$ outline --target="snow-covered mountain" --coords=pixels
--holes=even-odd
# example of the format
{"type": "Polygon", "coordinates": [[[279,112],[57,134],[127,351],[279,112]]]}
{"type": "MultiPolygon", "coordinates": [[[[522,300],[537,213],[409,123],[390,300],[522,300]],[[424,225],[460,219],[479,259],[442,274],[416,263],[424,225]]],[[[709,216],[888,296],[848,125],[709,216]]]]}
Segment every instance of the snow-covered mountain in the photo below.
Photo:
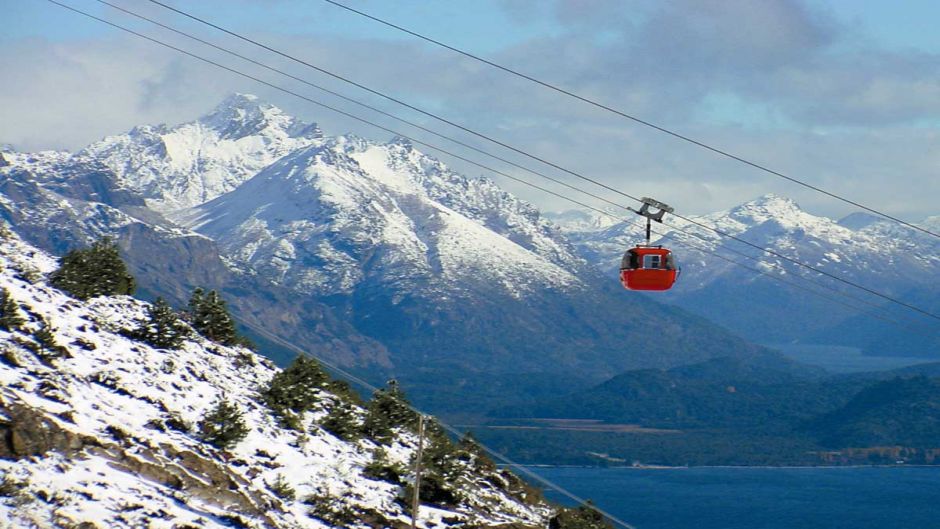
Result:
{"type": "Polygon", "coordinates": [[[504,192],[489,180],[465,178],[401,140],[386,144],[341,136],[285,156],[231,193],[173,217],[181,223],[217,241],[227,255],[298,291],[323,296],[351,294],[361,283],[378,277],[389,286],[417,296],[422,291],[439,298],[472,296],[472,285],[484,285],[514,296],[547,288],[562,290],[582,286],[576,274],[584,264],[573,249],[533,207],[504,192]]]}
{"type": "MultiPolygon", "coordinates": [[[[653,227],[661,233],[654,237],[654,244],[663,244],[675,249],[683,269],[680,283],[670,295],[670,300],[681,306],[704,314],[752,338],[764,341],[788,341],[822,333],[842,321],[856,316],[857,312],[738,266],[742,264],[819,291],[825,295],[869,310],[873,307],[844,296],[849,295],[887,308],[889,317],[909,320],[918,316],[887,305],[885,301],[787,261],[730,239],[695,224],[667,216],[667,224],[653,227]],[[822,288],[800,281],[801,277],[811,278],[831,288],[822,288]],[[728,260],[716,257],[710,253],[717,253],[728,260]]],[[[790,199],[770,194],[725,211],[693,218],[697,222],[867,287],[894,296],[923,301],[937,294],[940,275],[940,240],[870,214],[856,213],[837,221],[808,213],[790,199]]],[[[622,223],[603,229],[569,231],[568,235],[587,259],[603,269],[614,271],[624,250],[643,238],[641,222],[622,223]]],[[[866,325],[881,325],[869,317],[866,325]]]]}
{"type": "Polygon", "coordinates": [[[254,95],[236,94],[226,99],[211,112],[198,120],[171,127],[163,125],[137,127],[125,134],[108,137],[85,148],[71,158],[78,160],[93,160],[110,168],[118,177],[118,182],[140,193],[152,209],[165,212],[201,204],[233,189],[279,158],[294,150],[318,143],[323,134],[315,124],[307,124],[284,113],[278,108],[260,101],[254,95]]]}
{"type": "MultiPolygon", "coordinates": [[[[486,178],[466,178],[400,139],[379,143],[348,135],[331,137],[250,96],[232,96],[206,117],[180,126],[143,127],[100,141],[76,153],[4,153],[0,176],[9,178],[11,188],[29,184],[50,199],[29,201],[22,214],[3,213],[17,228],[29,224],[28,238],[57,253],[78,244],[51,244],[43,237],[44,211],[73,219],[73,208],[55,198],[88,188],[80,197],[88,210],[126,214],[146,237],[124,234],[120,226],[83,217],[60,223],[78,226],[85,243],[92,233],[116,231],[129,262],[149,291],[181,301],[190,290],[216,278],[241,315],[258,318],[260,324],[301,345],[331,350],[325,355],[342,363],[428,385],[426,395],[438,394],[434,377],[458,374],[483,378],[492,373],[513,374],[526,383],[528,373],[550,373],[561,381],[574,370],[594,380],[631,368],[672,366],[717,356],[751,354],[758,349],[704,320],[646,298],[624,293],[613,275],[601,275],[580,256],[565,234],[531,205],[505,192],[486,178]],[[174,239],[155,234],[157,228],[179,231],[174,239]],[[93,172],[103,185],[84,184],[93,172]],[[208,263],[212,270],[194,277],[208,263]],[[656,342],[656,348],[631,346],[656,342]]],[[[454,379],[454,383],[485,390],[475,382],[454,379]]],[[[525,386],[509,383],[510,391],[525,386]]]]}
{"type": "Polygon", "coordinates": [[[52,253],[61,254],[71,249],[84,246],[105,235],[116,239],[144,294],[159,295],[182,304],[196,286],[225,292],[234,310],[243,320],[266,328],[305,346],[316,347],[333,360],[349,366],[389,365],[387,353],[381,345],[362,336],[324,305],[276,287],[257,275],[241,272],[223,257],[213,241],[199,234],[172,223],[159,212],[149,209],[140,194],[118,183],[118,177],[106,166],[84,156],[75,157],[64,153],[1,153],[4,164],[0,164],[0,218],[9,223],[30,242],[52,253]]]}
{"type": "MultiPolygon", "coordinates": [[[[320,423],[343,400],[353,417],[362,417],[364,410],[336,392],[316,388],[316,407],[300,416],[297,430],[284,429],[256,392],[267,385],[278,370],[267,360],[246,349],[221,346],[193,334],[178,350],[159,349],[127,337],[121,330],[133,328],[146,316],[147,304],[126,296],[93,298],[82,303],[47,285],[43,276],[56,268],[55,259],[4,231],[0,243],[0,285],[11,295],[24,322],[18,329],[0,329],[0,433],[5,442],[0,445],[0,519],[5,527],[237,527],[250,528],[405,527],[411,520],[398,498],[403,487],[367,469],[382,452],[390,465],[407,465],[418,444],[415,434],[401,427],[392,441],[383,446],[368,438],[343,440],[324,429],[320,423]],[[233,448],[221,450],[202,441],[195,425],[221,400],[239,408],[248,432],[233,448]],[[53,345],[37,331],[50,328],[53,345]]],[[[460,487],[455,504],[422,506],[420,527],[545,527],[554,509],[523,492],[507,473],[494,469],[479,473],[470,459],[458,464],[466,475],[448,486],[460,487]]]]}

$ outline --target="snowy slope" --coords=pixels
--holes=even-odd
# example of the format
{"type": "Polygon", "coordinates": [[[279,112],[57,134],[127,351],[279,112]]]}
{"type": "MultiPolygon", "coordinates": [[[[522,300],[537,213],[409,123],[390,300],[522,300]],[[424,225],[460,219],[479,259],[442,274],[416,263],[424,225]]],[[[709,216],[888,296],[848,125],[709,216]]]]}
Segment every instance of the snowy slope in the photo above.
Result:
{"type": "Polygon", "coordinates": [[[389,361],[381,345],[362,338],[355,330],[332,314],[328,307],[273,286],[263,278],[241,271],[220,253],[214,242],[204,236],[169,222],[162,214],[146,207],[145,200],[135,191],[121,185],[111,169],[99,162],[55,153],[35,155],[2,153],[12,161],[0,166],[0,218],[11,224],[25,239],[49,252],[60,255],[73,248],[85,246],[104,236],[116,239],[134,274],[138,277],[142,291],[183,303],[196,286],[228,292],[237,291],[231,302],[232,309],[245,320],[264,327],[306,347],[318,348],[333,360],[347,366],[373,364],[388,365],[389,361]]]}
{"type": "MultiPolygon", "coordinates": [[[[308,514],[312,505],[300,501],[312,494],[330,497],[381,524],[405,524],[409,520],[395,499],[400,487],[362,475],[375,447],[371,441],[344,442],[315,425],[338,398],[321,390],[320,408],[303,416],[304,434],[281,429],[255,393],[277,371],[268,361],[245,349],[223,347],[200,338],[189,339],[179,351],[157,349],[117,334],[143,317],[146,304],[129,297],[100,297],[81,303],[44,284],[42,276],[56,267],[52,258],[6,233],[0,243],[0,284],[9,291],[29,320],[22,331],[0,331],[0,380],[0,431],[13,442],[2,447],[5,459],[0,459],[0,518],[17,527],[326,527],[331,525],[308,514]],[[221,397],[241,408],[251,429],[247,437],[231,450],[223,453],[202,442],[182,424],[192,425],[221,397]],[[65,358],[45,359],[31,350],[40,320],[52,325],[57,342],[68,349],[65,358]],[[297,500],[281,500],[270,488],[279,479],[296,489],[297,500]]],[[[442,527],[467,523],[482,527],[513,523],[525,527],[544,526],[551,511],[545,504],[528,505],[514,499],[492,484],[495,477],[482,476],[469,486],[465,500],[453,511],[425,506],[422,527],[442,527]]],[[[415,436],[405,433],[387,450],[392,461],[406,462],[415,448],[415,436]]]]}

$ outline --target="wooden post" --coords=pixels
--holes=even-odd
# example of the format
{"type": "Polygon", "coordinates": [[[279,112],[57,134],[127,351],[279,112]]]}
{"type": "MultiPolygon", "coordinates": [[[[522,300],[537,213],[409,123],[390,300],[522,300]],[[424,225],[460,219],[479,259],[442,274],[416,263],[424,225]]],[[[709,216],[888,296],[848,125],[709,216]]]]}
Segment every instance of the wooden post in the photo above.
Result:
{"type": "Polygon", "coordinates": [[[419,414],[418,431],[418,444],[414,472],[415,476],[414,481],[412,500],[412,514],[411,529],[417,529],[417,522],[419,515],[419,505],[422,464],[424,433],[424,416],[419,414]]]}

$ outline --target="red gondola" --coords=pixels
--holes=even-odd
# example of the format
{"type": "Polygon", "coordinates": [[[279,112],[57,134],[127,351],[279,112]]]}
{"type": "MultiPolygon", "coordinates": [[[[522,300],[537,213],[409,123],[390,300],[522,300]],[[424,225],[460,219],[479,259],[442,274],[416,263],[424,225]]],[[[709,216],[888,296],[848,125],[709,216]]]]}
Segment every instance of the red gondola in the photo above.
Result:
{"type": "Polygon", "coordinates": [[[650,225],[651,219],[661,223],[665,213],[674,211],[671,207],[655,200],[643,197],[643,205],[639,211],[630,209],[647,218],[646,235],[646,244],[637,246],[624,254],[621,264],[620,278],[623,285],[627,290],[664,291],[670,289],[678,278],[680,271],[670,250],[661,246],[650,246],[650,225]],[[649,211],[650,206],[656,207],[658,211],[654,213],[649,211]]]}

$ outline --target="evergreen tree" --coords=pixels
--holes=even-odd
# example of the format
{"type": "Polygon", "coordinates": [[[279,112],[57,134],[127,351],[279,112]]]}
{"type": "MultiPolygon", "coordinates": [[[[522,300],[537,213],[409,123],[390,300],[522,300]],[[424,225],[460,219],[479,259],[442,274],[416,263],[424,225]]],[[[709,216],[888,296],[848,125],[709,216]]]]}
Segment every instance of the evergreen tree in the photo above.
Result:
{"type": "Polygon", "coordinates": [[[238,335],[234,320],[229,313],[226,303],[216,291],[212,290],[206,294],[198,287],[194,291],[189,303],[190,320],[193,327],[203,336],[208,339],[224,345],[243,345],[247,347],[252,347],[251,343],[246,339],[238,335]]]}
{"type": "Polygon", "coordinates": [[[426,418],[422,476],[420,494],[423,501],[445,507],[457,505],[460,501],[460,495],[463,488],[462,482],[470,479],[466,465],[460,465],[459,452],[441,425],[434,419],[426,418]]]}
{"type": "Polygon", "coordinates": [[[319,399],[319,390],[328,382],[329,378],[317,361],[305,355],[298,355],[288,367],[276,374],[268,385],[261,392],[262,398],[266,404],[282,421],[282,425],[295,428],[299,426],[299,420],[294,417],[312,409],[319,399]]]}
{"type": "Polygon", "coordinates": [[[495,471],[497,467],[470,431],[467,431],[457,444],[456,451],[456,457],[461,460],[468,462],[474,469],[485,471],[495,471]]]}
{"type": "Polygon", "coordinates": [[[82,300],[101,295],[132,295],[135,289],[135,280],[128,272],[125,264],[120,257],[117,246],[110,238],[103,238],[93,244],[90,248],[73,250],[60,259],[60,267],[50,275],[50,283],[74,297],[82,300]]]}
{"type": "Polygon", "coordinates": [[[155,302],[147,308],[148,314],[147,319],[139,322],[138,327],[129,333],[132,337],[157,348],[178,349],[190,332],[187,326],[179,319],[174,311],[163,298],[157,298],[155,302]]]}
{"type": "Polygon", "coordinates": [[[230,449],[247,436],[250,430],[245,422],[241,411],[233,405],[222,399],[214,408],[206,413],[198,424],[200,437],[204,441],[220,449],[230,449]]]}
{"type": "Polygon", "coordinates": [[[344,400],[340,400],[332,407],[326,417],[321,421],[320,426],[328,432],[346,441],[352,441],[358,439],[362,433],[362,426],[353,406],[344,400]]]}
{"type": "Polygon", "coordinates": [[[398,384],[396,380],[389,380],[387,388],[377,390],[368,404],[366,417],[363,426],[364,433],[377,442],[386,443],[391,441],[394,433],[393,428],[400,427],[413,430],[417,424],[417,414],[413,411],[398,384]]]}
{"type": "Polygon", "coordinates": [[[18,305],[9,293],[7,289],[4,288],[0,290],[0,328],[10,331],[20,328],[25,322],[19,311],[18,305]]]}
{"type": "Polygon", "coordinates": [[[278,474],[276,480],[271,484],[267,486],[276,496],[285,501],[290,502],[296,500],[296,491],[284,478],[282,474],[278,474]]]}
{"type": "Polygon", "coordinates": [[[198,313],[203,302],[205,291],[200,287],[196,287],[193,292],[188,303],[188,318],[190,322],[193,322],[196,314],[198,313]]]}

